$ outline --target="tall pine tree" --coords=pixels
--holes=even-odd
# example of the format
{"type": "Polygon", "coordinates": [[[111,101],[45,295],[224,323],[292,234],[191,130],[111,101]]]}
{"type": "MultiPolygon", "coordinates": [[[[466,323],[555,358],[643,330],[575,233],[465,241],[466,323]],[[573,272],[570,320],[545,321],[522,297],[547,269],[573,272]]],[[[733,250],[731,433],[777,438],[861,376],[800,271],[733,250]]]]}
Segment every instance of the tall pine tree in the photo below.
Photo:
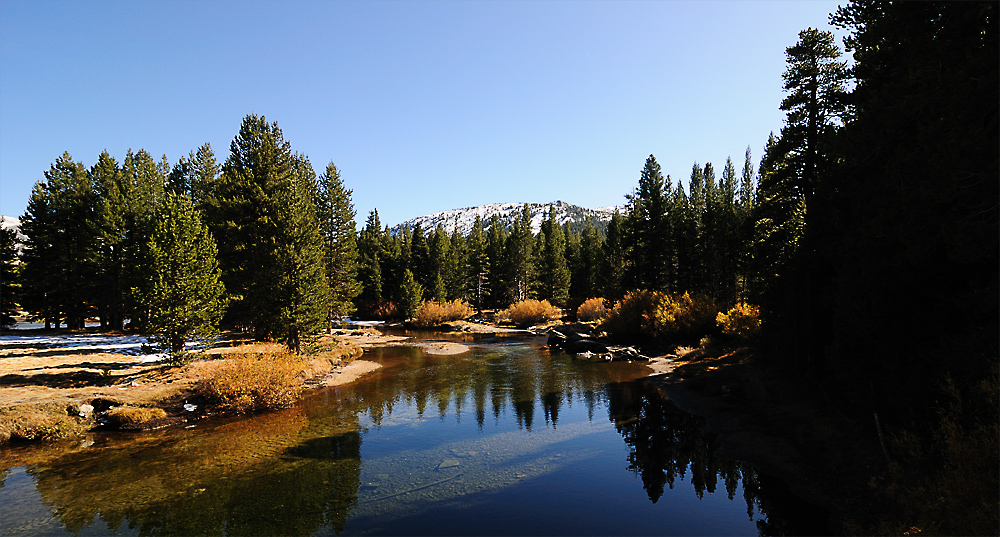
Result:
{"type": "Polygon", "coordinates": [[[251,331],[259,339],[276,339],[285,342],[293,351],[300,348],[302,335],[324,328],[329,311],[329,294],[323,258],[323,242],[309,180],[309,173],[300,162],[296,171],[291,148],[276,123],[268,123],[263,116],[249,115],[244,120],[231,148],[216,189],[217,203],[208,209],[206,217],[219,245],[219,259],[223,274],[223,281],[232,300],[225,323],[251,331]]]}
{"type": "Polygon", "coordinates": [[[16,232],[12,229],[0,229],[0,328],[7,328],[15,324],[15,316],[17,312],[18,293],[20,286],[17,276],[17,265],[18,261],[16,232]]]}
{"type": "Polygon", "coordinates": [[[355,212],[351,199],[351,190],[345,188],[341,180],[339,170],[331,161],[318,181],[318,195],[316,201],[316,210],[320,223],[320,228],[324,244],[324,258],[328,283],[331,294],[330,321],[332,322],[355,311],[353,300],[360,294],[361,286],[357,279],[358,265],[357,233],[355,226],[355,212]]]}
{"type": "Polygon", "coordinates": [[[569,296],[570,278],[571,276],[565,255],[566,243],[562,227],[558,223],[554,206],[550,205],[547,217],[542,223],[540,231],[540,243],[541,247],[538,253],[538,275],[539,287],[538,298],[547,299],[553,304],[560,307],[565,306],[569,296]]]}
{"type": "Polygon", "coordinates": [[[47,326],[64,320],[69,328],[83,328],[86,318],[96,312],[95,284],[97,273],[96,195],[89,174],[82,163],[74,161],[68,153],[63,153],[45,174],[45,183],[36,183],[25,214],[22,218],[21,230],[27,237],[23,258],[24,308],[35,317],[44,319],[47,326]]]}

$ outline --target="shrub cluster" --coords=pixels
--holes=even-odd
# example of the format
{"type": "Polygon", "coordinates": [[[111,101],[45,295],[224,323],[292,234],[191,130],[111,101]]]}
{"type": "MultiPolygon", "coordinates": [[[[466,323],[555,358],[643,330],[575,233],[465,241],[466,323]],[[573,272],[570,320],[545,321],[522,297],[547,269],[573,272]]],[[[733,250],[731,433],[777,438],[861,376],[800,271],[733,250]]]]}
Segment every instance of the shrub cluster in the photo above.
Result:
{"type": "Polygon", "coordinates": [[[750,340],[756,337],[760,332],[761,323],[759,307],[741,302],[725,313],[719,312],[716,318],[716,323],[722,332],[724,334],[745,340],[750,340]]]}
{"type": "Polygon", "coordinates": [[[541,301],[529,299],[514,304],[505,310],[498,313],[498,319],[509,321],[520,327],[526,327],[546,321],[557,319],[561,317],[561,310],[550,304],[548,300],[541,301]]]}
{"type": "Polygon", "coordinates": [[[686,292],[682,295],[672,295],[656,291],[639,290],[628,293],[623,300],[618,302],[608,314],[602,328],[614,336],[627,338],[636,336],[675,339],[695,339],[712,332],[717,310],[714,300],[698,295],[693,296],[686,292]]]}
{"type": "Polygon", "coordinates": [[[232,410],[237,413],[246,413],[269,409],[289,407],[297,401],[303,388],[301,377],[305,364],[297,355],[285,353],[274,354],[252,353],[237,353],[227,357],[225,362],[214,375],[200,382],[197,391],[208,403],[232,410]]]}
{"type": "Polygon", "coordinates": [[[592,298],[587,300],[578,307],[576,314],[577,320],[582,322],[597,321],[603,318],[607,315],[607,312],[603,298],[592,298]]]}
{"type": "Polygon", "coordinates": [[[440,303],[433,301],[424,301],[419,311],[413,321],[416,326],[425,327],[437,326],[446,322],[464,319],[472,315],[474,312],[471,306],[463,300],[458,299],[453,301],[440,303]]]}

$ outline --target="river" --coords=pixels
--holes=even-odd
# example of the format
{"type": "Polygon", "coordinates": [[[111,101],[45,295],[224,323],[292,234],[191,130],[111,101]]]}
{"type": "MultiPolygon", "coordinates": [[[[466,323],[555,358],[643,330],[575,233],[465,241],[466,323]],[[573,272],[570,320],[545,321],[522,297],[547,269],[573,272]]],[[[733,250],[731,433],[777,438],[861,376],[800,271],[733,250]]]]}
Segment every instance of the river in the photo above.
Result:
{"type": "Polygon", "coordinates": [[[205,419],[191,425],[141,433],[92,433],[82,440],[39,446],[11,446],[0,452],[0,535],[626,535],[740,535],[824,533],[810,509],[789,495],[784,484],[759,474],[751,465],[714,456],[714,437],[704,432],[701,418],[680,411],[643,380],[649,369],[638,363],[590,363],[544,349],[543,337],[446,336],[434,334],[423,337],[461,339],[471,351],[449,356],[430,356],[417,347],[402,346],[368,349],[363,358],[381,363],[383,368],[354,384],[314,392],[293,408],[243,418],[205,419]]]}

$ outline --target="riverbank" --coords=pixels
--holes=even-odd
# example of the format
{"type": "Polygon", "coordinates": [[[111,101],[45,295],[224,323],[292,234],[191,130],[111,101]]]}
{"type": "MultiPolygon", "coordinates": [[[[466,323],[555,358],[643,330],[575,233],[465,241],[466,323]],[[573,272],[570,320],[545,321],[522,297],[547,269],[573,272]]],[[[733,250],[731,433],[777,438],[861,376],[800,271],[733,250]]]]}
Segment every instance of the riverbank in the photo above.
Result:
{"type": "MultiPolygon", "coordinates": [[[[99,426],[137,429],[152,428],[184,422],[211,413],[217,415],[226,410],[198,408],[198,385],[210,378],[241,354],[275,354],[284,351],[281,345],[270,343],[231,343],[203,349],[189,362],[179,367],[157,363],[158,356],[143,354],[142,337],[100,334],[93,332],[32,331],[5,332],[0,342],[0,442],[56,439],[78,435],[99,426]],[[127,413],[119,412],[118,421],[97,416],[112,407],[127,409],[127,413]]],[[[297,382],[307,389],[349,384],[379,368],[379,364],[358,359],[364,348],[351,342],[366,336],[359,334],[326,336],[316,342],[313,354],[305,356],[297,382]]]]}
{"type": "Polygon", "coordinates": [[[782,480],[796,496],[829,512],[828,528],[835,534],[866,533],[871,526],[872,507],[864,502],[873,494],[867,482],[884,467],[878,456],[878,440],[874,425],[867,429],[845,417],[820,393],[810,391],[787,374],[762,363],[754,351],[748,347],[710,345],[706,347],[682,350],[672,362],[673,369],[668,373],[653,373],[647,380],[665,397],[683,411],[703,417],[706,421],[706,430],[716,435],[720,443],[719,456],[749,462],[764,473],[782,480]]]}

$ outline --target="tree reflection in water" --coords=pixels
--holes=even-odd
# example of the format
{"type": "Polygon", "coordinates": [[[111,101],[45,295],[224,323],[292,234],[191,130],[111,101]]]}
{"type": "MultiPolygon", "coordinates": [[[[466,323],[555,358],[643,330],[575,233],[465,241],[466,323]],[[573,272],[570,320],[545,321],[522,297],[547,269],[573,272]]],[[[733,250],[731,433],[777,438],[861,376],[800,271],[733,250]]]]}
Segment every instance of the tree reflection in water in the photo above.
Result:
{"type": "Polygon", "coordinates": [[[672,489],[679,477],[682,481],[690,471],[690,482],[698,498],[703,498],[705,492],[714,493],[720,484],[724,487],[729,499],[733,500],[741,482],[748,515],[752,521],[755,510],[763,514],[756,522],[760,535],[779,535],[824,533],[827,512],[805,503],[792,495],[785,484],[773,478],[758,473],[753,466],[736,460],[718,458],[715,454],[717,443],[715,436],[704,431],[704,418],[681,411],[646,381],[609,384],[606,389],[609,417],[629,448],[628,469],[639,477],[651,502],[656,503],[663,494],[665,485],[672,489]]]}

